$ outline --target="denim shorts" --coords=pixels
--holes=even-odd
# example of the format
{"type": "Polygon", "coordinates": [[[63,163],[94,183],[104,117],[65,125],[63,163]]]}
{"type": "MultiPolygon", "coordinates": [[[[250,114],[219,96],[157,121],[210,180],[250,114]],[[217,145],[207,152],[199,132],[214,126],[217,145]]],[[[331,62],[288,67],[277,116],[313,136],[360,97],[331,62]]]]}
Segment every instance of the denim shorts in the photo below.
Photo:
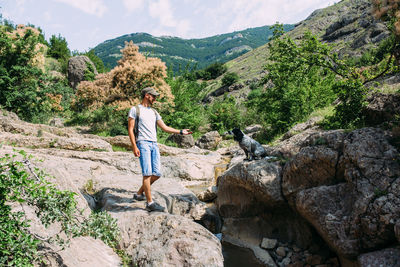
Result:
{"type": "Polygon", "coordinates": [[[140,156],[139,158],[143,176],[156,176],[160,177],[162,175],[160,169],[160,156],[159,149],[157,143],[157,142],[150,141],[146,141],[142,140],[137,142],[137,146],[140,151],[140,156]]]}

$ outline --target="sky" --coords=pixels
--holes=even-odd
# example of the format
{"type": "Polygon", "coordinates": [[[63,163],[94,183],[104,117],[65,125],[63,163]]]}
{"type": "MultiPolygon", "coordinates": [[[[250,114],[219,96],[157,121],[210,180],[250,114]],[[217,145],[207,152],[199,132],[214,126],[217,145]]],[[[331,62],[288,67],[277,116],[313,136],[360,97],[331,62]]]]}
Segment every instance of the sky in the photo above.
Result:
{"type": "Polygon", "coordinates": [[[42,29],[47,40],[53,35],[60,35],[65,38],[70,49],[84,52],[109,39],[132,33],[143,32],[158,36],[174,36],[187,39],[200,38],[267,25],[272,25],[277,22],[287,24],[293,24],[301,21],[308,17],[314,10],[326,7],[336,2],[332,0],[0,0],[0,9],[3,19],[8,19],[17,24],[32,24],[42,29]]]}

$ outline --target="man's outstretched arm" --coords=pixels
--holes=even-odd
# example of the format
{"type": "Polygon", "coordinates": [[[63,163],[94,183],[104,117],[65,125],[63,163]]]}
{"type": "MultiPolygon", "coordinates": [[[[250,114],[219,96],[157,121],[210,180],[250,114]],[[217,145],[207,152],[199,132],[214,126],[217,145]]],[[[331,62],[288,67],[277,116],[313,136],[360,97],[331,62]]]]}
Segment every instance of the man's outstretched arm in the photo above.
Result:
{"type": "Polygon", "coordinates": [[[192,130],[191,132],[190,129],[183,129],[181,130],[175,129],[166,125],[162,120],[158,120],[157,123],[158,126],[164,131],[168,133],[178,134],[189,135],[187,134],[192,134],[192,130]]]}

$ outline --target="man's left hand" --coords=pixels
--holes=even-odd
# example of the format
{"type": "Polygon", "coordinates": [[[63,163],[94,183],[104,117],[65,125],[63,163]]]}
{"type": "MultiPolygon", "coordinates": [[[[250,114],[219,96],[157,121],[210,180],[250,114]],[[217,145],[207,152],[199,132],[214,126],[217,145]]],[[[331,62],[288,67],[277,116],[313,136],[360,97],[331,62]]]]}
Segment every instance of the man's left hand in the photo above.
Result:
{"type": "Polygon", "coordinates": [[[187,135],[192,134],[192,131],[189,129],[183,129],[182,132],[183,135],[187,135]]]}

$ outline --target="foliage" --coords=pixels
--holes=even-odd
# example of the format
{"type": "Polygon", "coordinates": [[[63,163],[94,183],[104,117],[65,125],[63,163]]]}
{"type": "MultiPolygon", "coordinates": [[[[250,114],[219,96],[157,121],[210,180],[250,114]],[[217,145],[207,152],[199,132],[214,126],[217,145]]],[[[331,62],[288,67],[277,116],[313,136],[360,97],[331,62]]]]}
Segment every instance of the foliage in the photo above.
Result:
{"type": "Polygon", "coordinates": [[[59,34],[58,36],[54,35],[52,35],[49,41],[49,49],[47,53],[47,55],[52,57],[58,60],[60,63],[62,67],[62,73],[66,74],[67,73],[68,65],[68,59],[70,58],[71,54],[70,49],[69,51],[68,45],[66,39],[59,34]]]}
{"type": "Polygon", "coordinates": [[[82,112],[78,112],[73,114],[71,120],[65,124],[70,125],[90,125],[90,132],[96,134],[100,134],[106,136],[127,135],[127,115],[129,109],[125,109],[121,110],[114,107],[108,106],[104,106],[94,110],[86,110],[82,112]]]}
{"type": "MultiPolygon", "coordinates": [[[[116,66],[121,54],[118,48],[125,43],[132,41],[136,44],[140,45],[140,52],[147,54],[152,57],[159,57],[167,66],[172,68],[175,74],[181,74],[186,71],[182,67],[193,63],[197,64],[197,69],[203,69],[215,62],[226,62],[235,58],[249,51],[247,49],[232,53],[228,53],[234,48],[246,45],[253,49],[263,45],[268,42],[268,38],[272,33],[270,26],[263,26],[225,34],[199,39],[183,39],[175,37],[165,36],[158,37],[143,33],[137,33],[129,34],[101,43],[94,48],[95,54],[100,57],[108,68],[112,68],[116,66]]],[[[293,30],[293,25],[285,25],[285,31],[293,30]]]]}
{"type": "Polygon", "coordinates": [[[335,115],[327,117],[324,123],[327,128],[351,128],[359,126],[363,124],[362,109],[366,104],[366,94],[367,90],[359,79],[350,79],[338,81],[335,85],[333,89],[337,96],[340,104],[335,107],[335,115]]]}
{"type": "Polygon", "coordinates": [[[49,49],[47,53],[49,57],[50,56],[59,60],[67,60],[71,55],[66,39],[59,34],[58,36],[54,35],[53,34],[49,40],[49,49]]]}
{"type": "Polygon", "coordinates": [[[104,65],[103,61],[96,55],[93,49],[90,50],[90,51],[84,54],[85,55],[93,62],[95,66],[98,73],[105,73],[107,70],[104,65]]]}
{"type": "Polygon", "coordinates": [[[207,123],[207,117],[203,106],[199,104],[200,100],[199,97],[199,93],[205,88],[205,84],[185,79],[185,75],[178,77],[168,77],[167,82],[171,86],[171,90],[174,96],[174,108],[165,109],[162,113],[163,119],[166,123],[166,124],[178,129],[189,128],[193,131],[196,132],[207,123]]]}
{"type": "Polygon", "coordinates": [[[227,72],[223,77],[221,81],[222,82],[222,86],[229,86],[235,83],[239,80],[239,77],[237,73],[231,72],[227,72]]]}
{"type": "Polygon", "coordinates": [[[74,193],[67,191],[61,191],[47,181],[48,175],[41,170],[31,166],[32,157],[27,155],[24,151],[19,151],[19,154],[7,154],[0,159],[0,259],[0,265],[5,266],[31,266],[42,261],[42,257],[47,251],[38,249],[42,245],[55,242],[63,248],[70,238],[83,235],[88,235],[101,239],[110,246],[116,248],[119,235],[115,220],[105,213],[93,214],[88,218],[83,218],[77,208],[74,193]],[[26,206],[32,206],[41,222],[46,228],[55,223],[61,226],[61,232],[48,238],[41,237],[36,234],[30,232],[30,222],[26,216],[25,210],[26,206]],[[14,209],[18,204],[21,209],[14,209]]]}
{"type": "Polygon", "coordinates": [[[256,111],[252,113],[262,118],[265,128],[270,129],[268,138],[275,136],[288,130],[293,124],[302,120],[317,108],[330,104],[335,98],[333,87],[335,80],[335,72],[329,71],[330,65],[326,60],[331,54],[330,48],[326,45],[319,42],[316,37],[307,32],[299,44],[297,44],[290,38],[286,36],[281,36],[284,32],[279,24],[274,27],[274,35],[273,40],[269,45],[270,52],[269,61],[266,66],[268,73],[263,81],[274,85],[263,92],[258,91],[253,91],[249,96],[248,108],[256,111]]]}
{"type": "Polygon", "coordinates": [[[7,31],[8,28],[0,26],[0,46],[2,51],[0,55],[0,105],[18,114],[22,119],[34,122],[44,122],[53,114],[61,112],[63,107],[67,107],[69,105],[64,101],[68,101],[71,91],[61,82],[53,82],[50,77],[43,74],[44,64],[44,54],[45,48],[40,42],[40,32],[31,27],[19,26],[11,32],[7,31]]]}
{"type": "Polygon", "coordinates": [[[214,79],[215,79],[220,76],[227,71],[227,67],[225,64],[218,62],[216,62],[206,67],[205,69],[201,70],[195,71],[195,75],[197,79],[209,80],[214,79]]]}
{"type": "Polygon", "coordinates": [[[121,50],[123,55],[117,66],[108,73],[98,75],[94,81],[85,81],[80,83],[76,91],[77,100],[75,103],[75,109],[79,111],[84,108],[95,109],[102,107],[103,105],[110,106],[116,106],[120,109],[126,109],[141,102],[141,89],[147,86],[154,86],[160,93],[159,99],[161,103],[160,107],[173,101],[173,96],[170,88],[164,79],[167,73],[165,65],[161,60],[156,58],[146,57],[140,53],[137,46],[131,42],[126,44],[125,48],[121,50]]]}
{"type": "Polygon", "coordinates": [[[392,54],[394,55],[397,66],[400,66],[400,11],[399,13],[400,1],[398,0],[389,0],[391,1],[383,0],[372,0],[373,6],[373,14],[375,18],[383,20],[388,22],[388,27],[392,34],[391,38],[393,42],[392,43],[392,54]]]}
{"type": "Polygon", "coordinates": [[[93,65],[89,62],[86,61],[85,64],[86,62],[86,67],[84,75],[84,80],[87,81],[94,81],[95,79],[95,69],[94,65],[93,65]]]}
{"type": "Polygon", "coordinates": [[[209,106],[207,111],[211,125],[212,130],[216,130],[221,133],[225,131],[230,130],[234,128],[240,128],[243,124],[243,120],[241,112],[239,106],[236,102],[235,98],[231,97],[225,96],[223,100],[215,101],[209,106]]]}

